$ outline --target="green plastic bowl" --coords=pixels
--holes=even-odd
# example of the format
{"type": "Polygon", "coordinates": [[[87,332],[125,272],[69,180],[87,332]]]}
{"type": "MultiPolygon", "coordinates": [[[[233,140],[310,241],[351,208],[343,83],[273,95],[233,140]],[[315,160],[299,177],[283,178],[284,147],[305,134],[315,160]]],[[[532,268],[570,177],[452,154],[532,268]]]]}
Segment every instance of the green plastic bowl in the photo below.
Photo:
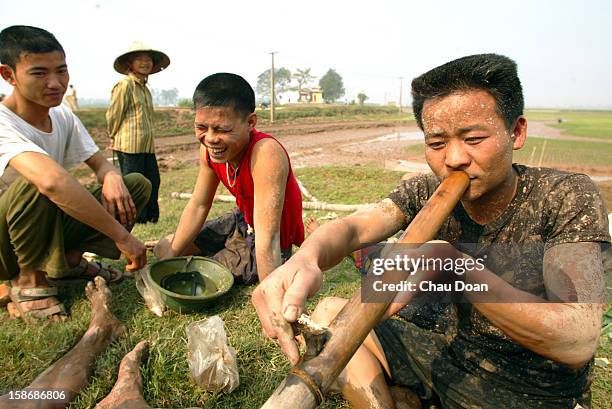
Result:
{"type": "Polygon", "coordinates": [[[178,257],[161,260],[151,264],[147,273],[150,281],[158,292],[167,307],[180,313],[199,311],[206,307],[229,291],[234,283],[233,275],[226,267],[214,260],[203,257],[194,256],[192,257],[178,257]],[[179,282],[172,288],[174,292],[162,286],[162,282],[165,278],[183,272],[198,272],[202,277],[204,288],[198,287],[198,295],[184,295],[188,291],[183,292],[183,287],[192,287],[188,286],[181,286],[179,282]]]}

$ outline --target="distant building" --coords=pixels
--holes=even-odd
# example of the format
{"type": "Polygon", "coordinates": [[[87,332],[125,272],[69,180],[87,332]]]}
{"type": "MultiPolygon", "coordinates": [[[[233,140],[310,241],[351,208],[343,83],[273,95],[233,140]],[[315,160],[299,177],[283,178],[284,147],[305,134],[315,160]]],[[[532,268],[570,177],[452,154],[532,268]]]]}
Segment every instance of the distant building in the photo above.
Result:
{"type": "Polygon", "coordinates": [[[309,103],[318,104],[323,103],[322,91],[320,87],[316,86],[309,89],[303,89],[299,90],[298,103],[309,103]]]}

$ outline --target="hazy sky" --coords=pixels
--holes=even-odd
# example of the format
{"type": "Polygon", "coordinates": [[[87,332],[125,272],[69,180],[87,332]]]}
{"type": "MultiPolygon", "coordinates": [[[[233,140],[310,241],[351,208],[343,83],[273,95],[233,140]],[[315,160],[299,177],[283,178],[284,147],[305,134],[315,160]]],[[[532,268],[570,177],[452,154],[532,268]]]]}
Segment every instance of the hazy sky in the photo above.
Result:
{"type": "MultiPolygon", "coordinates": [[[[168,53],[172,62],[166,71],[150,77],[150,88],[178,88],[181,97],[190,97],[197,83],[207,75],[221,71],[239,73],[255,87],[258,75],[270,66],[270,51],[276,51],[275,64],[289,69],[308,68],[319,78],[331,67],[343,76],[348,100],[355,99],[358,92],[363,91],[370,97],[369,102],[398,101],[400,77],[404,77],[404,102],[409,92],[411,78],[449,60],[474,53],[493,52],[508,55],[518,63],[527,105],[537,107],[612,108],[612,1],[579,1],[547,0],[525,1],[377,0],[360,1],[318,0],[292,1],[207,1],[54,0],[2,1],[0,29],[15,24],[40,26],[54,33],[66,50],[71,79],[82,98],[107,98],[113,85],[122,76],[112,70],[112,62],[136,39],[168,53]]],[[[11,88],[3,81],[0,92],[9,93],[11,88]]]]}

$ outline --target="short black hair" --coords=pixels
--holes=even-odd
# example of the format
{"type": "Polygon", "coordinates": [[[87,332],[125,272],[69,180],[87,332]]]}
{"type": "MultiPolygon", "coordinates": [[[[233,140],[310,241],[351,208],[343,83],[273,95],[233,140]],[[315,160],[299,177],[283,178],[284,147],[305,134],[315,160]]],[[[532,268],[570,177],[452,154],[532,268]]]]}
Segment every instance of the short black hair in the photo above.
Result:
{"type": "Polygon", "coordinates": [[[0,63],[9,65],[14,70],[22,54],[26,53],[45,53],[58,51],[65,55],[64,49],[54,35],[43,29],[30,26],[16,25],[4,29],[0,33],[0,63]]]}
{"type": "Polygon", "coordinates": [[[232,108],[237,115],[245,116],[255,111],[255,94],[249,83],[242,77],[238,75],[230,73],[216,73],[205,78],[197,86],[193,96],[193,102],[196,110],[203,107],[225,107],[232,108]]]}
{"type": "Polygon", "coordinates": [[[507,129],[511,129],[517,118],[523,114],[524,102],[521,83],[518,77],[516,63],[511,59],[505,56],[494,54],[478,54],[460,58],[437,67],[423,74],[412,81],[413,112],[419,127],[423,130],[422,115],[423,105],[426,100],[447,96],[454,92],[477,89],[486,91],[495,99],[497,112],[503,119],[507,129]]]}

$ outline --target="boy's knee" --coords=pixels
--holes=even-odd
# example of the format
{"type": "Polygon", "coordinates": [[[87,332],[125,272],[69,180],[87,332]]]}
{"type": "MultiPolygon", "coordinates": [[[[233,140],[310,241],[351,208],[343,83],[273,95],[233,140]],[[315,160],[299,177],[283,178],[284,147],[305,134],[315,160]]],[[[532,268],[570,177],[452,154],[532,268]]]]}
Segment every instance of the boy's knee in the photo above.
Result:
{"type": "Polygon", "coordinates": [[[174,233],[167,236],[162,238],[161,238],[155,246],[153,250],[154,255],[158,259],[162,259],[167,258],[170,251],[170,247],[174,237],[174,233]]]}
{"type": "Polygon", "coordinates": [[[138,207],[138,202],[142,202],[144,206],[147,203],[150,197],[152,189],[151,183],[146,177],[139,173],[131,173],[123,177],[124,182],[130,193],[134,201],[138,207]]]}
{"type": "Polygon", "coordinates": [[[313,321],[314,321],[322,325],[329,325],[348,301],[347,299],[332,296],[323,298],[317,305],[311,317],[313,321]]]}
{"type": "Polygon", "coordinates": [[[24,178],[18,178],[5,193],[1,199],[6,202],[1,206],[6,212],[6,216],[7,220],[34,212],[39,213],[54,212],[58,210],[57,205],[39,191],[37,187],[24,178]]]}

